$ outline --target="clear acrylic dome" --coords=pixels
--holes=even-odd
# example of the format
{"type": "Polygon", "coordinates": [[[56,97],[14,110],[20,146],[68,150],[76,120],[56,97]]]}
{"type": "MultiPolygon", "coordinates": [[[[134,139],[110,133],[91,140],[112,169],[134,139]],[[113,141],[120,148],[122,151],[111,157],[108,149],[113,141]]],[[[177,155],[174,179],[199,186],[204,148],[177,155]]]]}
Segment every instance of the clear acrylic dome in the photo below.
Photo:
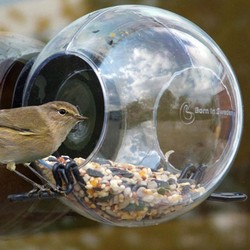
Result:
{"type": "MultiPolygon", "coordinates": [[[[71,132],[59,150],[60,155],[67,155],[76,161],[85,187],[75,183],[73,193],[61,199],[80,214],[101,222],[122,226],[137,226],[157,224],[175,217],[191,209],[206,199],[222,180],[229,169],[238,148],[242,126],[242,107],[240,94],[236,78],[225,56],[211,38],[199,28],[184,18],[168,11],[148,6],[124,5],[99,10],[85,16],[72,23],[48,43],[37,59],[30,73],[24,95],[24,105],[38,104],[54,100],[63,100],[75,104],[88,119],[71,132]],[[187,166],[193,166],[193,175],[200,171],[199,179],[190,178],[190,174],[183,174],[187,166]]],[[[51,180],[50,171],[43,169],[43,164],[39,164],[43,172],[51,180]]],[[[48,158],[46,168],[52,164],[48,158]]]]}

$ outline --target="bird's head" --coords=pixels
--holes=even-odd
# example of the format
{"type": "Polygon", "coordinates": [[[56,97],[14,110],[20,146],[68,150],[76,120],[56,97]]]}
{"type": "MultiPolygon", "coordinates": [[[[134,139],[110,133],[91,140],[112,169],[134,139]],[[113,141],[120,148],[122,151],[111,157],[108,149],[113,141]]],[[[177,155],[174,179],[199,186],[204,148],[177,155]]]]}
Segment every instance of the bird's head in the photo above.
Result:
{"type": "Polygon", "coordinates": [[[81,115],[78,110],[75,106],[67,102],[61,101],[54,101],[41,105],[40,108],[41,106],[40,112],[43,112],[43,118],[45,115],[48,124],[53,133],[65,133],[65,138],[67,135],[76,124],[87,119],[87,117],[81,115]]]}

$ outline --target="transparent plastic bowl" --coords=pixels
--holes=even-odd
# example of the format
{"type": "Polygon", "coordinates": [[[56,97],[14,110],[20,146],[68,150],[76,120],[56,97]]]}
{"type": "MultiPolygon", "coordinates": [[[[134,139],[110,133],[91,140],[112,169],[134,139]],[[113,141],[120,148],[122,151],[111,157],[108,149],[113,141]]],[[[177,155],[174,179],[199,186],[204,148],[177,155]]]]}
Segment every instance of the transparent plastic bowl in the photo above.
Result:
{"type": "MultiPolygon", "coordinates": [[[[23,104],[28,105],[38,104],[54,100],[64,100],[77,105],[83,114],[89,118],[86,123],[81,123],[77,130],[72,131],[59,150],[60,155],[67,155],[76,161],[85,184],[85,189],[76,182],[74,192],[61,199],[69,206],[83,215],[98,221],[121,226],[136,226],[157,224],[175,217],[191,209],[206,199],[222,180],[228,171],[238,148],[242,127],[242,107],[241,98],[236,78],[225,56],[212,39],[197,26],[180,16],[162,9],[147,6],[125,5],[103,9],[89,14],[72,23],[50,41],[40,54],[31,71],[25,90],[23,104]],[[190,178],[190,175],[179,175],[190,164],[197,170],[202,169],[199,180],[190,178]]],[[[45,174],[51,182],[50,174],[45,174]]]]}

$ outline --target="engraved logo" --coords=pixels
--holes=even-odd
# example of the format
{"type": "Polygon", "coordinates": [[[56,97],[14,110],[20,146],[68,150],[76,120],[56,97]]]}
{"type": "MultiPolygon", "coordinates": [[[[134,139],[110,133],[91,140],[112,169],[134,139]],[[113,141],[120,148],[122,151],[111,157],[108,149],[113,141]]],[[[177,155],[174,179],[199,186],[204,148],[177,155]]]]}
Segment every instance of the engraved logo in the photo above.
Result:
{"type": "Polygon", "coordinates": [[[195,120],[195,116],[194,112],[190,111],[190,104],[186,102],[185,102],[181,105],[180,110],[180,118],[183,123],[188,124],[192,124],[195,120]]]}
{"type": "Polygon", "coordinates": [[[200,116],[198,117],[205,116],[229,116],[235,116],[235,111],[227,109],[226,110],[218,108],[204,108],[196,106],[195,107],[191,107],[191,104],[187,102],[185,102],[181,105],[179,113],[180,119],[184,124],[192,124],[197,119],[195,118],[199,119],[196,115],[200,116]]]}

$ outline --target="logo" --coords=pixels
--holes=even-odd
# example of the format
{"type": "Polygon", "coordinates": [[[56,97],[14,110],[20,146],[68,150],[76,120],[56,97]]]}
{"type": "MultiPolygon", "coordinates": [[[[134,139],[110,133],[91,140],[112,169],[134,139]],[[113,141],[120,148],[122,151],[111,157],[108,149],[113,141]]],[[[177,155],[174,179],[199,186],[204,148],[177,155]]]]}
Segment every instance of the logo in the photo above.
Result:
{"type": "Polygon", "coordinates": [[[180,117],[181,121],[185,124],[192,124],[195,120],[195,115],[193,111],[190,111],[190,104],[186,102],[185,102],[181,105],[180,110],[180,117]]]}
{"type": "Polygon", "coordinates": [[[235,116],[235,111],[229,109],[225,110],[217,107],[218,108],[211,108],[213,107],[207,108],[196,106],[191,108],[191,104],[187,102],[185,102],[181,105],[179,113],[180,119],[184,124],[193,124],[197,117],[197,119],[209,119],[213,116],[222,116],[226,117],[231,116],[231,117],[235,116]],[[206,118],[203,117],[206,116],[206,118]]]}

